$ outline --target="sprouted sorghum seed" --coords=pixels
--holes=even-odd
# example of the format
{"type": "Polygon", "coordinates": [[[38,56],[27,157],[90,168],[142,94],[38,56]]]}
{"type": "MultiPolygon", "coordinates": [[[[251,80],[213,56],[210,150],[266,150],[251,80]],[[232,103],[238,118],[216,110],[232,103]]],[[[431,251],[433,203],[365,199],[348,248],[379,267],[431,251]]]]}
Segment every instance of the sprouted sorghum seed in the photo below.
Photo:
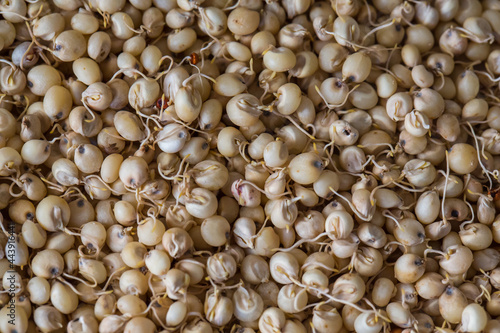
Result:
{"type": "Polygon", "coordinates": [[[500,333],[500,290],[500,0],[10,0],[0,2],[0,333],[55,332],[86,333],[218,333],[386,333],[500,333]]]}

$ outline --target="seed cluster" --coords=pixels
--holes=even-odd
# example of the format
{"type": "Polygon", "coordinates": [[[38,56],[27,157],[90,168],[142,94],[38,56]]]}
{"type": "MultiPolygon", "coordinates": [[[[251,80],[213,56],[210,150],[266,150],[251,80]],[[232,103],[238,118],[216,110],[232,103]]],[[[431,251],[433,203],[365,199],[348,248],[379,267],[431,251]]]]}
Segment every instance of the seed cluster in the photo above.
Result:
{"type": "Polygon", "coordinates": [[[237,0],[0,0],[0,44],[0,260],[0,332],[140,333],[169,332],[192,333],[348,333],[402,332],[407,333],[500,333],[500,296],[500,196],[498,179],[500,166],[500,0],[237,0]]]}

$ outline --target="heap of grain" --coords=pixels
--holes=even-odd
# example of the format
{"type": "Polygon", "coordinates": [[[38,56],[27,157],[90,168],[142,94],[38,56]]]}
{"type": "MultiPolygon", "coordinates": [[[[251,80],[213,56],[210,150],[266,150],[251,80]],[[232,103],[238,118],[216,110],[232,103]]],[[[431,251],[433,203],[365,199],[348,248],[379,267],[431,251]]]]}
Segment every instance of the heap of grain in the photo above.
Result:
{"type": "Polygon", "coordinates": [[[500,161],[500,0],[441,0],[419,1],[385,0],[267,0],[0,0],[0,222],[0,272],[3,277],[0,298],[0,333],[50,332],[92,333],[97,332],[263,333],[500,332],[500,223],[498,189],[500,161]]]}

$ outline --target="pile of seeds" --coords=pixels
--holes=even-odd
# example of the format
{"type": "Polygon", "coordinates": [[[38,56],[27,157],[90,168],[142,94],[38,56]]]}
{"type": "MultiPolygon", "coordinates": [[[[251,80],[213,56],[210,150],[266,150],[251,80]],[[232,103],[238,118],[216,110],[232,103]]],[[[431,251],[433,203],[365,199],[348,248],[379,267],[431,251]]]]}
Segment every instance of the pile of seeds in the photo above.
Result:
{"type": "Polygon", "coordinates": [[[0,333],[49,332],[91,333],[96,332],[265,333],[500,332],[500,237],[500,185],[500,0],[329,0],[1,0],[0,5],[0,222],[0,276],[0,333]]]}

